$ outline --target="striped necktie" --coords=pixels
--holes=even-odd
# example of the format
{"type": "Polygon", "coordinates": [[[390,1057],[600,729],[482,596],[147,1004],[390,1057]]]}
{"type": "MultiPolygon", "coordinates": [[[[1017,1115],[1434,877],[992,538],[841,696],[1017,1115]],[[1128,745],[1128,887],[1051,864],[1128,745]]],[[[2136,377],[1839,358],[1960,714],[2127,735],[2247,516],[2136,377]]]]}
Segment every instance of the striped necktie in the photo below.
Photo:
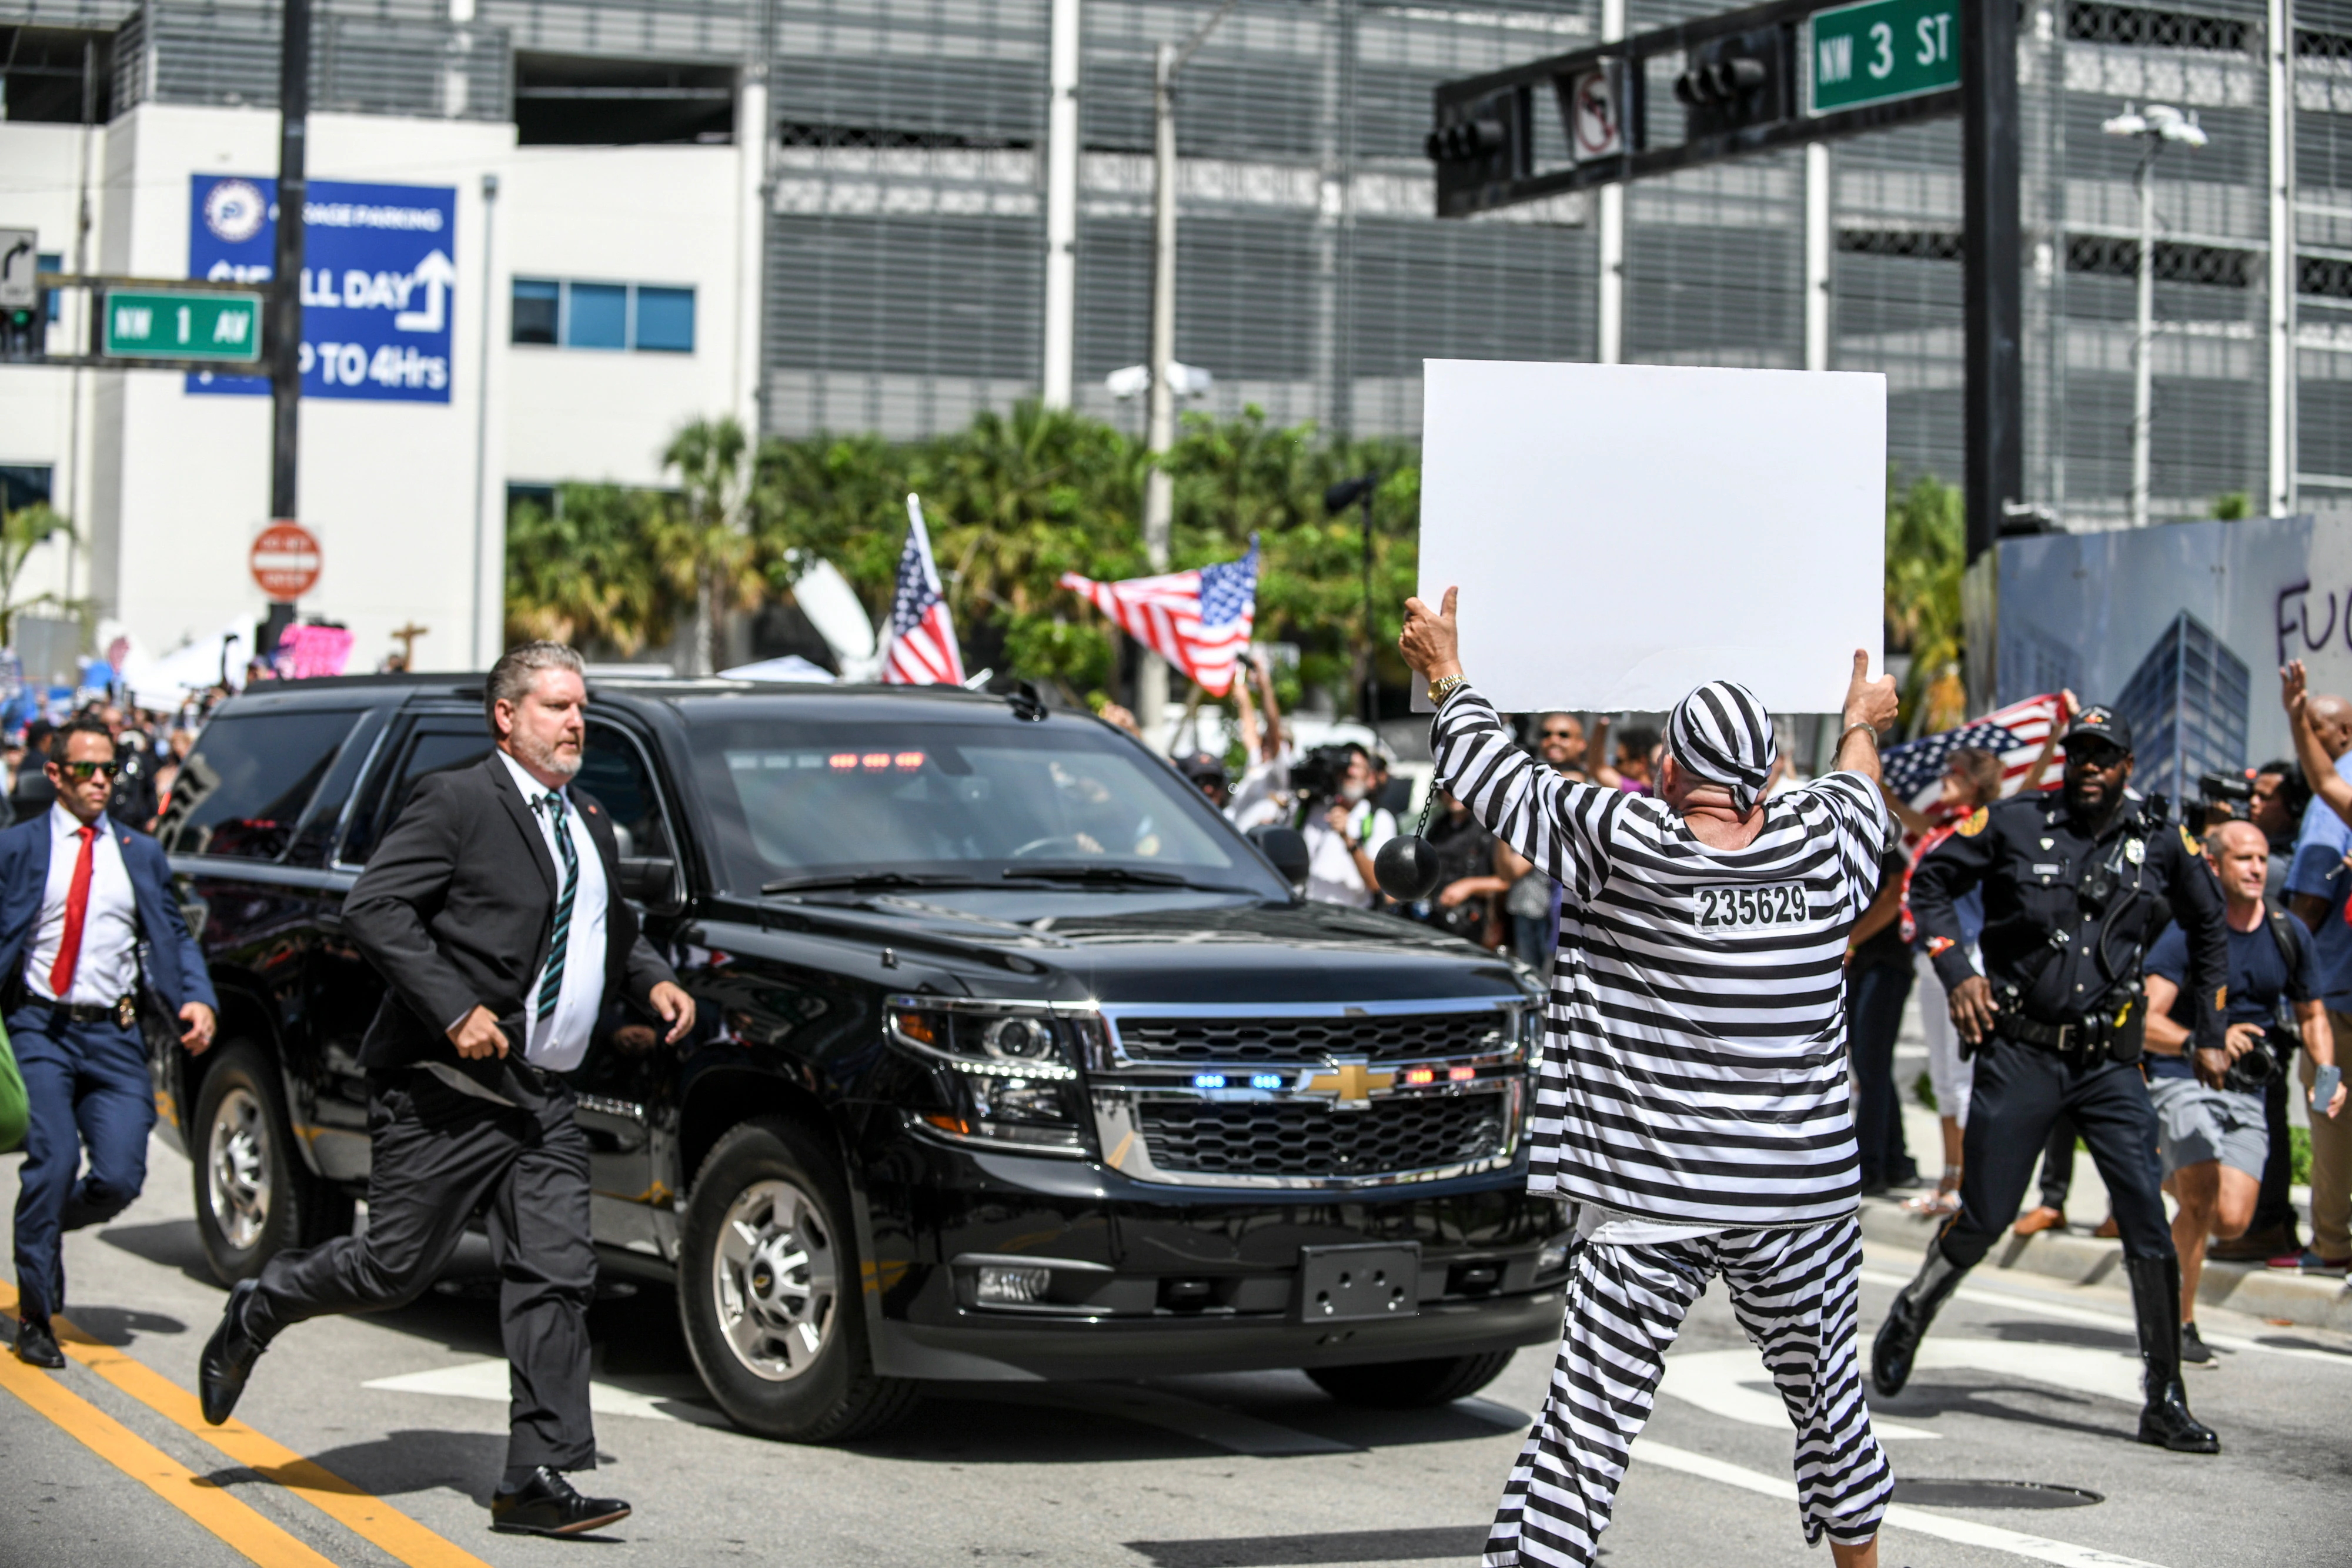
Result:
{"type": "Polygon", "coordinates": [[[577,853],[569,831],[564,803],[562,795],[551,790],[532,803],[549,813],[563,869],[562,885],[554,911],[549,956],[535,1009],[535,1019],[543,1019],[554,1013],[561,995],[568,954],[568,941],[579,876],[577,853]]]}

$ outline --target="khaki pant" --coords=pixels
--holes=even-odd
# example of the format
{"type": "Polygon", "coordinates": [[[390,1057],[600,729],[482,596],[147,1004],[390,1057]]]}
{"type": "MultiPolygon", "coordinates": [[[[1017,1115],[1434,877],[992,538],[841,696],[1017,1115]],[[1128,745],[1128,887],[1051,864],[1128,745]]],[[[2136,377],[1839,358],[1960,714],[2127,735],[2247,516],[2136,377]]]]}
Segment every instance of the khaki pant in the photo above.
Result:
{"type": "MultiPolygon", "coordinates": [[[[2313,1232],[2312,1249],[2324,1260],[2339,1261],[2352,1257],[2352,1103],[2333,1119],[2314,1109],[2309,1115],[2313,1155],[2311,1179],[2313,1232]]],[[[2340,1065],[2352,1049],[2352,1016],[2330,1009],[2328,1016],[2340,1065]]],[[[2308,1053],[2298,1053],[2299,1075],[2306,1100],[2317,1071],[2308,1053]]]]}

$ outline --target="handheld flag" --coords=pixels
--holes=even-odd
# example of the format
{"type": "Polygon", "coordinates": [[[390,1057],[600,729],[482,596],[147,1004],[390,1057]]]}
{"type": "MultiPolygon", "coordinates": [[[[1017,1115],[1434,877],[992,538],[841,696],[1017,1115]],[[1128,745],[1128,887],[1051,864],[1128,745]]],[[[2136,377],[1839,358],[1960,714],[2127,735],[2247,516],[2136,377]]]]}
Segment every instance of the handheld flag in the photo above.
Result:
{"type": "Polygon", "coordinates": [[[1060,585],[1084,595],[1126,632],[1161,655],[1213,695],[1222,697],[1232,688],[1238,657],[1251,641],[1259,554],[1255,535],[1249,551],[1239,560],[1214,564],[1191,570],[1103,583],[1072,572],[1062,575],[1060,585]]]}
{"type": "Polygon", "coordinates": [[[1995,753],[2002,761],[2001,797],[2017,793],[2027,785],[2026,776],[2054,727],[2068,718],[2062,695],[2049,694],[2028,698],[1959,727],[1888,748],[1882,756],[1883,777],[1888,791],[1923,811],[1931,810],[1938,799],[1941,779],[1955,750],[1976,747],[1995,753]]]}
{"type": "Polygon", "coordinates": [[[964,678],[958,643],[931,552],[919,496],[908,495],[908,532],[898,567],[882,677],[885,684],[961,685],[964,678]]]}

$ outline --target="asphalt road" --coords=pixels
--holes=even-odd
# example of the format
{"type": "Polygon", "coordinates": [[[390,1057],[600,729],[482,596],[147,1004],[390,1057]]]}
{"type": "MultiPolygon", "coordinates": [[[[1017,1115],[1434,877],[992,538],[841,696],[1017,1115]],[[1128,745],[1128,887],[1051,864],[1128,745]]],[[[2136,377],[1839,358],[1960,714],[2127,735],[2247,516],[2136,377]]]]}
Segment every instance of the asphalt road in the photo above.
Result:
{"type": "MultiPolygon", "coordinates": [[[[197,1354],[222,1303],[194,1240],[184,1159],[156,1145],[147,1196],[110,1227],[68,1239],[69,1316],[89,1336],[63,1375],[0,1359],[0,1568],[126,1563],[301,1565],[749,1562],[797,1565],[1027,1563],[1164,1568],[1474,1562],[1499,1487],[1545,1385],[1549,1353],[1528,1350],[1480,1396],[1438,1411],[1396,1414],[1343,1408],[1294,1373],[1065,1386],[941,1386],[895,1435],[843,1448],[795,1448],[738,1434],[699,1398],[665,1291],[614,1292],[594,1309],[600,1463],[590,1490],[628,1497],[638,1512],[595,1545],[498,1536],[487,1530],[487,1497],[502,1461],[505,1385],[486,1250],[470,1243],[436,1291],[399,1313],[298,1325],[264,1359],[231,1430],[200,1428],[192,1395],[197,1354]]],[[[2210,1312],[2220,1365],[2192,1374],[2192,1401],[2226,1445],[2218,1459],[2172,1456],[2132,1443],[2137,1369],[2122,1292],[1982,1279],[1948,1309],[1911,1390],[1876,1412],[1904,1489],[1882,1546],[1888,1568],[2042,1563],[2185,1568],[2352,1561],[2351,1339],[2210,1312]],[[2036,1482],[2097,1494],[2054,1509],[1989,1482],[2036,1482]]],[[[1790,1492],[1790,1431],[1717,1286],[1692,1315],[1603,1547],[1612,1565],[1826,1563],[1803,1545],[1790,1492]]],[[[1916,1259],[1873,1251],[1864,1290],[1870,1327],[1916,1259]]],[[[16,1158],[0,1160],[0,1195],[13,1205],[16,1158]]]]}

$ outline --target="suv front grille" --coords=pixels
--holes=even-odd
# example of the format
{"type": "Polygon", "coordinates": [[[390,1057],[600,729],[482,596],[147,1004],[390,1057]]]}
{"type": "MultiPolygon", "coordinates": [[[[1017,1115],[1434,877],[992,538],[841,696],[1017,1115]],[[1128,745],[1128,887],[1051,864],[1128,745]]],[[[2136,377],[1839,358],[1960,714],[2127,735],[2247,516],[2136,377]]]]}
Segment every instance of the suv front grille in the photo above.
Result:
{"type": "Polygon", "coordinates": [[[1251,1176],[1357,1176],[1454,1166],[1492,1157],[1504,1148],[1507,1095],[1478,1095],[1380,1100],[1364,1109],[1344,1110],[1310,1101],[1217,1103],[1148,1100],[1136,1106],[1138,1125],[1154,1166],[1165,1172],[1251,1176]]]}
{"type": "Polygon", "coordinates": [[[1356,1018],[1286,1018],[1228,1019],[1209,1018],[1120,1018],[1117,1025],[1120,1051],[1129,1061],[1181,1063],[1296,1063],[1351,1057],[1385,1061],[1490,1055],[1507,1050],[1510,1015],[1489,1009],[1356,1018]]]}

